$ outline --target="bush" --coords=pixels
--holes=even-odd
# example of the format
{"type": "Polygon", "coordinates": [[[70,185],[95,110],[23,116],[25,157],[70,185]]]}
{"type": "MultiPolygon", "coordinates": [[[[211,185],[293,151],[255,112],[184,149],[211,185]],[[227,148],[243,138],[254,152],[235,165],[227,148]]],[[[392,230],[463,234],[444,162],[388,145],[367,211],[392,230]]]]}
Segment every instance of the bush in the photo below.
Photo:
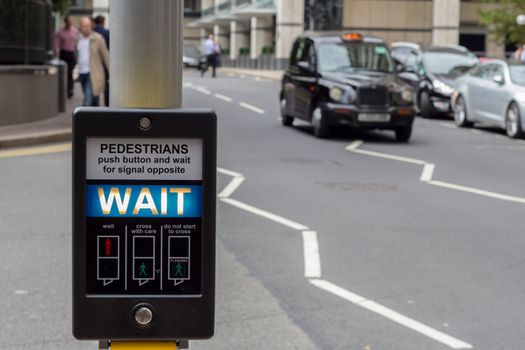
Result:
{"type": "Polygon", "coordinates": [[[262,54],[275,54],[275,47],[271,46],[266,46],[262,48],[262,54]]]}

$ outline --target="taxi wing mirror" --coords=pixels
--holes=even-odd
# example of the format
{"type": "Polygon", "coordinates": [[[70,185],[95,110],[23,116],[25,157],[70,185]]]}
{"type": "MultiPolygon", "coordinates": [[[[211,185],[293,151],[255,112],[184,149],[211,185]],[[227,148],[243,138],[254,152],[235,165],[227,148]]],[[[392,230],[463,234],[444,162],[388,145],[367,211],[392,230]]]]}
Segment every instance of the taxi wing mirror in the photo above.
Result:
{"type": "Polygon", "coordinates": [[[310,73],[314,73],[315,71],[315,67],[307,61],[299,61],[297,64],[298,67],[303,71],[309,72],[310,73]]]}

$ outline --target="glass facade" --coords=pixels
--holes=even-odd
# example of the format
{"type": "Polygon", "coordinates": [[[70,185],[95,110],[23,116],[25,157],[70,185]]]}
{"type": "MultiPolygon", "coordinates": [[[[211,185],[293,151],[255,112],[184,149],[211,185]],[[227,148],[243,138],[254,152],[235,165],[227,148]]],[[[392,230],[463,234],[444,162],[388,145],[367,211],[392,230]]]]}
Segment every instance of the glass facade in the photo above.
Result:
{"type": "Polygon", "coordinates": [[[343,12],[343,0],[305,0],[305,29],[308,30],[322,31],[329,30],[340,30],[343,26],[343,20],[342,16],[343,12]]]}

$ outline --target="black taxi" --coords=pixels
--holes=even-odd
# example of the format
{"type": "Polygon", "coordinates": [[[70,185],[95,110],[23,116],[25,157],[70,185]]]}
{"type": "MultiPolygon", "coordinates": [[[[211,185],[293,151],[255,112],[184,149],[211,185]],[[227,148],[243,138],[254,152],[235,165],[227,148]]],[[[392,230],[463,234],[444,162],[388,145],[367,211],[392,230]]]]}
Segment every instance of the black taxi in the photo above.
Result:
{"type": "Polygon", "coordinates": [[[410,138],[416,111],[413,104],[413,90],[411,86],[399,79],[397,73],[403,70],[402,66],[395,66],[384,40],[355,33],[306,32],[294,41],[288,68],[283,76],[280,97],[282,123],[286,126],[291,126],[295,118],[307,121],[313,125],[314,133],[317,137],[328,137],[332,128],[343,126],[372,129],[389,129],[395,131],[396,139],[401,142],[407,142],[410,138]]]}

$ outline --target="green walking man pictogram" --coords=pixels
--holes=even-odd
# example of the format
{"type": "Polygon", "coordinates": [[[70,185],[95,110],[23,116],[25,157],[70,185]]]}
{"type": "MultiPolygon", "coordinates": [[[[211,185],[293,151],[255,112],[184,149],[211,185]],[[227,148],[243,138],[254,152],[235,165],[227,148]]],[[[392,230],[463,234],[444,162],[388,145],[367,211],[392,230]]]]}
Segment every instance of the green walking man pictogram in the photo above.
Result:
{"type": "Polygon", "coordinates": [[[182,276],[180,277],[184,276],[183,271],[183,267],[180,262],[178,262],[175,267],[175,276],[182,276]]]}
{"type": "Polygon", "coordinates": [[[144,275],[144,277],[147,277],[148,276],[147,271],[147,267],[143,261],[139,268],[139,277],[144,275]]]}

